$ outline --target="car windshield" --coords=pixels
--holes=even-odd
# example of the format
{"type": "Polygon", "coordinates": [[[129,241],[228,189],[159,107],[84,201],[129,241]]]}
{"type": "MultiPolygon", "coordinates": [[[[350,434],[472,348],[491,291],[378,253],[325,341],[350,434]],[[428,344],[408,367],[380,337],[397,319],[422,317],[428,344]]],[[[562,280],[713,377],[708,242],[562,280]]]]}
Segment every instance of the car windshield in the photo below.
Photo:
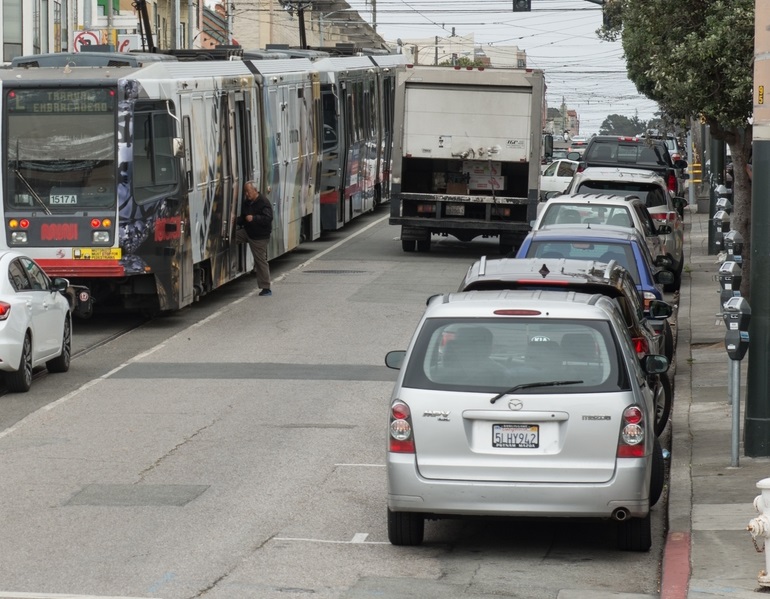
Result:
{"type": "Polygon", "coordinates": [[[565,258],[594,261],[608,263],[613,260],[626,269],[634,281],[638,283],[640,279],[639,272],[631,243],[614,243],[610,241],[543,240],[535,240],[531,244],[525,257],[530,258],[565,258]]]}
{"type": "Polygon", "coordinates": [[[498,318],[491,319],[471,318],[433,318],[426,321],[416,341],[412,357],[405,373],[404,386],[423,389],[466,390],[488,390],[496,394],[515,386],[542,383],[550,384],[521,389],[516,393],[537,394],[572,394],[619,391],[627,386],[625,374],[618,364],[616,345],[608,321],[526,318],[518,317],[498,318]]]}
{"type": "Polygon", "coordinates": [[[624,205],[610,205],[575,203],[552,203],[546,203],[540,226],[564,224],[596,224],[629,227],[634,227],[632,217],[628,208],[624,205]]]}
{"type": "Polygon", "coordinates": [[[648,208],[651,208],[666,205],[666,200],[663,189],[658,185],[645,183],[627,183],[616,181],[587,181],[580,183],[574,193],[589,194],[594,193],[618,195],[624,196],[633,195],[638,197],[644,201],[648,208]]]}

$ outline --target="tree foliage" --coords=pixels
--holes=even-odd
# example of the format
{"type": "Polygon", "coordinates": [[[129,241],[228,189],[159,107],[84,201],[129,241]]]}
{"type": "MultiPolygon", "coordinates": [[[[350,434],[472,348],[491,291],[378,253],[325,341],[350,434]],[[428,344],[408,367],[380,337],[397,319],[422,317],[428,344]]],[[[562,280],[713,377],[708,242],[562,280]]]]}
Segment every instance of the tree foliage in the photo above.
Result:
{"type": "MultiPolygon", "coordinates": [[[[698,117],[709,126],[712,136],[725,141],[730,148],[734,166],[734,204],[733,225],[744,237],[744,256],[750,256],[750,237],[751,189],[745,166],[751,148],[752,132],[749,122],[753,107],[754,0],[623,0],[608,0],[605,6],[605,26],[597,32],[604,39],[621,39],[627,64],[628,75],[640,93],[657,102],[668,117],[681,124],[698,117]]],[[[747,260],[744,266],[742,291],[748,297],[749,265],[747,260]]]]}
{"type": "Polygon", "coordinates": [[[648,127],[647,122],[639,119],[637,114],[632,118],[617,114],[611,114],[605,118],[599,130],[599,135],[635,136],[645,131],[648,127]]]}

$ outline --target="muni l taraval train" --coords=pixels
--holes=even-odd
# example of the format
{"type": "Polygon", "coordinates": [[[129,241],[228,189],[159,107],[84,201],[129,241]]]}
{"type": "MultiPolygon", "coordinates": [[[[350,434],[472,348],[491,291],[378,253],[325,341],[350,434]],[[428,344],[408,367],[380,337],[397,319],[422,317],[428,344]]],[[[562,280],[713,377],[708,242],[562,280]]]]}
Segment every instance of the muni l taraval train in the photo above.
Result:
{"type": "Polygon", "coordinates": [[[290,251],[304,241],[319,238],[323,230],[338,228],[387,198],[395,71],[404,64],[401,56],[326,58],[313,62],[306,58],[211,60],[180,60],[164,54],[114,54],[94,52],[20,57],[8,69],[0,69],[1,112],[0,137],[4,169],[0,170],[1,247],[19,249],[36,260],[50,276],[61,276],[90,287],[96,303],[115,301],[124,308],[151,312],[179,310],[212,290],[250,271],[254,263],[246,245],[234,243],[244,181],[254,179],[273,204],[275,217],[269,259],[290,251]],[[332,214],[324,219],[323,205],[332,214]]]}

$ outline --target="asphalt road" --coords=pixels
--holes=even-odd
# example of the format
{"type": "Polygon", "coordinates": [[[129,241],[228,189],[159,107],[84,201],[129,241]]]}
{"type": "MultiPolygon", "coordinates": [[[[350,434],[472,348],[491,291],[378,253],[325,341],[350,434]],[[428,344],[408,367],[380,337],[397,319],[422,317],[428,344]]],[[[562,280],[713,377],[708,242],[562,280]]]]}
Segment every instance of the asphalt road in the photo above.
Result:
{"type": "Polygon", "coordinates": [[[387,225],[387,206],[272,263],[274,296],[258,297],[255,279],[245,277],[171,317],[155,319],[126,333],[136,322],[116,314],[75,323],[75,359],[69,374],[39,376],[29,394],[0,396],[0,511],[4,528],[0,540],[0,598],[74,596],[232,599],[273,598],[552,598],[657,596],[665,523],[665,497],[653,510],[653,549],[645,554],[617,552],[611,524],[593,521],[447,520],[426,523],[426,544],[415,548],[392,547],[386,539],[384,458],[388,402],[395,374],[382,363],[387,350],[405,348],[430,294],[455,290],[470,263],[484,253],[496,255],[496,239],[466,243],[435,237],[430,254],[402,253],[397,228],[387,225]]]}

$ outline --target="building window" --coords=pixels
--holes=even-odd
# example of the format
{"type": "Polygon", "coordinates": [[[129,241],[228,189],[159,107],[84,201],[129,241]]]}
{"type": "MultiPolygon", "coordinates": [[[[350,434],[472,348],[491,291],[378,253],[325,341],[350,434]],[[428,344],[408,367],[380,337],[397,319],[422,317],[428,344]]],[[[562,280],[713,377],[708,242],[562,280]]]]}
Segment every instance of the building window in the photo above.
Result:
{"type": "Polygon", "coordinates": [[[23,25],[22,12],[22,0],[3,0],[3,58],[4,62],[9,62],[14,58],[23,54],[22,39],[22,29],[23,25]]]}

